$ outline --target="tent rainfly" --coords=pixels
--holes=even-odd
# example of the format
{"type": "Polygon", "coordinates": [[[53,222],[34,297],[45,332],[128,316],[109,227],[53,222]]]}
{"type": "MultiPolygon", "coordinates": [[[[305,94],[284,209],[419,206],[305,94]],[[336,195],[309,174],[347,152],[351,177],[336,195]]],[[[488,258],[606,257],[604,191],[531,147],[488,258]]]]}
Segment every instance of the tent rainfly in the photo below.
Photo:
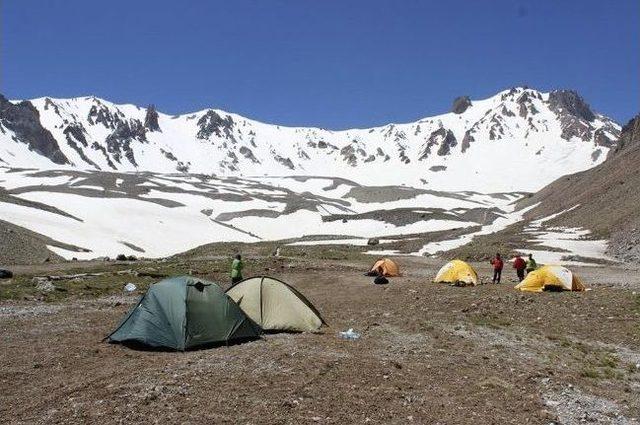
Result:
{"type": "Polygon", "coordinates": [[[267,331],[286,331],[293,332],[316,331],[325,323],[317,309],[299,292],[291,286],[277,279],[266,276],[258,276],[245,279],[228,289],[226,293],[235,301],[247,316],[267,331]]]}
{"type": "Polygon", "coordinates": [[[376,261],[371,268],[369,273],[374,274],[381,274],[387,277],[393,277],[400,276],[399,266],[393,261],[387,258],[383,258],[376,261]]]}
{"type": "Polygon", "coordinates": [[[517,289],[528,292],[541,292],[546,290],[553,291],[586,291],[585,286],[579,278],[567,268],[557,265],[547,265],[529,273],[524,280],[514,287],[517,289]]]}
{"type": "Polygon", "coordinates": [[[467,263],[461,260],[455,259],[445,264],[438,272],[434,280],[437,283],[444,283],[457,284],[461,283],[476,286],[479,282],[477,272],[467,263]]]}
{"type": "Polygon", "coordinates": [[[127,314],[116,329],[107,338],[110,342],[125,343],[136,343],[155,348],[168,348],[182,351],[193,348],[219,343],[226,343],[258,338],[261,332],[257,325],[251,321],[235,303],[214,283],[186,276],[168,278],[152,285],[145,294],[127,314]]]}

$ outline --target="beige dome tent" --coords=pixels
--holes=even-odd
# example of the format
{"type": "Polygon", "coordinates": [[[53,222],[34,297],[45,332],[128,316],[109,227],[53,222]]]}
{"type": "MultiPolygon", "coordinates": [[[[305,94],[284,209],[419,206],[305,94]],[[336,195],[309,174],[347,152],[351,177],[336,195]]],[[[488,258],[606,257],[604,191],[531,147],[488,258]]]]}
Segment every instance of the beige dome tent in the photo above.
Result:
{"type": "Polygon", "coordinates": [[[371,268],[369,273],[374,274],[382,274],[383,276],[392,277],[400,276],[399,266],[393,261],[387,258],[383,258],[376,261],[371,268]]]}
{"type": "Polygon", "coordinates": [[[477,272],[467,263],[461,260],[455,259],[445,264],[438,272],[433,282],[439,283],[462,284],[475,286],[479,283],[477,272]]]}
{"type": "Polygon", "coordinates": [[[575,291],[585,291],[586,289],[581,280],[567,268],[557,265],[547,265],[529,273],[525,279],[514,288],[528,292],[541,292],[546,290],[575,291]]]}
{"type": "Polygon", "coordinates": [[[292,331],[297,332],[316,331],[325,323],[317,310],[304,296],[291,286],[275,278],[264,276],[259,276],[246,279],[228,289],[226,293],[238,304],[245,314],[265,330],[270,331],[292,331]]]}

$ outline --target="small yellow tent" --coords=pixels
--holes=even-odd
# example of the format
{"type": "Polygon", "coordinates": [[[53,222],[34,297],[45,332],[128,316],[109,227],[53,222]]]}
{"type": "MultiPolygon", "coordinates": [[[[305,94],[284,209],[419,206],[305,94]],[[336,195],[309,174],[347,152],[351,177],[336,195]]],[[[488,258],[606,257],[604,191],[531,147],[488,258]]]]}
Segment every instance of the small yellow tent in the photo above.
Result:
{"type": "Polygon", "coordinates": [[[266,276],[258,276],[245,279],[227,290],[226,294],[233,299],[244,313],[264,330],[271,331],[291,331],[295,332],[316,331],[325,323],[317,309],[299,292],[289,285],[277,279],[266,276]]]}
{"type": "Polygon", "coordinates": [[[534,271],[530,272],[522,282],[515,286],[515,289],[530,292],[541,292],[545,290],[556,290],[579,291],[584,291],[586,288],[580,279],[568,269],[564,267],[556,265],[546,265],[534,271]]]}
{"type": "Polygon", "coordinates": [[[461,260],[454,259],[443,266],[438,272],[434,280],[437,283],[453,283],[451,284],[462,283],[474,286],[478,284],[478,276],[476,271],[467,263],[461,260]]]}
{"type": "Polygon", "coordinates": [[[391,277],[400,276],[399,266],[393,261],[387,258],[383,258],[375,262],[370,271],[376,273],[382,273],[383,276],[391,277]]]}

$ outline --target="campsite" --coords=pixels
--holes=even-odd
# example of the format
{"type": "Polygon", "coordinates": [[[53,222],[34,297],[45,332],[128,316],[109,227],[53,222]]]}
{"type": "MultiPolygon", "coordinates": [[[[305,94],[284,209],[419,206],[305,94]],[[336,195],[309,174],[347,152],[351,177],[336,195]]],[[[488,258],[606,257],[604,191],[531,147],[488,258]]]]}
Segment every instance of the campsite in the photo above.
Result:
{"type": "Polygon", "coordinates": [[[0,425],[98,424],[388,425],[640,425],[640,0],[441,1],[335,0],[109,0],[22,0],[0,2],[0,425]]]}
{"type": "MultiPolygon", "coordinates": [[[[0,309],[3,351],[0,361],[0,417],[10,418],[9,423],[102,422],[153,422],[159,409],[163,409],[162,422],[257,423],[536,423],[625,423],[640,413],[640,401],[637,396],[640,374],[640,274],[622,266],[574,267],[591,291],[526,293],[515,290],[515,273],[506,270],[503,284],[460,287],[432,282],[443,260],[411,257],[394,257],[403,276],[389,278],[389,285],[372,285],[372,277],[363,275],[374,263],[371,256],[353,254],[347,247],[308,247],[304,251],[283,249],[282,257],[271,257],[272,245],[242,245],[247,259],[246,276],[269,274],[295,287],[318,309],[326,323],[319,332],[269,333],[252,341],[184,352],[134,349],[102,341],[152,283],[162,280],[163,275],[188,275],[228,286],[228,268],[231,256],[219,256],[233,247],[216,245],[166,260],[104,263],[99,261],[23,266],[14,270],[20,277],[1,283],[5,298],[0,309]],[[83,275],[76,278],[53,280],[55,290],[43,294],[27,283],[35,276],[83,275]],[[344,340],[337,333],[352,328],[361,335],[357,340],[344,340]],[[123,286],[130,281],[139,287],[134,294],[123,292],[123,286]]],[[[489,264],[472,263],[482,281],[489,279],[489,264]]]]}

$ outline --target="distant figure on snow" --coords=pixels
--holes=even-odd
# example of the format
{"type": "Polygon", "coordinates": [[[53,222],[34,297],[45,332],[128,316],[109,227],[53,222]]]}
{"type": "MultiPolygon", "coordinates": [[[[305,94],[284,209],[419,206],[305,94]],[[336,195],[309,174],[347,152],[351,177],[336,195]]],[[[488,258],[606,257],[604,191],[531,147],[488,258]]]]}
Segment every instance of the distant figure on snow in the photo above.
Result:
{"type": "Polygon", "coordinates": [[[490,261],[490,264],[493,265],[494,275],[493,273],[493,278],[492,282],[495,284],[496,283],[500,284],[502,270],[504,265],[504,263],[501,257],[500,253],[497,253],[495,257],[490,261]]]}
{"type": "Polygon", "coordinates": [[[237,254],[234,259],[232,263],[231,270],[231,280],[232,286],[239,282],[243,279],[242,272],[244,265],[241,258],[241,254],[237,254]]]}
{"type": "Polygon", "coordinates": [[[525,260],[519,255],[516,255],[513,262],[513,268],[516,269],[517,276],[520,283],[524,278],[525,274],[526,264],[525,260]]]}
{"type": "Polygon", "coordinates": [[[528,259],[526,263],[526,270],[527,274],[537,269],[537,264],[535,260],[533,258],[532,254],[528,254],[528,259]]]}

